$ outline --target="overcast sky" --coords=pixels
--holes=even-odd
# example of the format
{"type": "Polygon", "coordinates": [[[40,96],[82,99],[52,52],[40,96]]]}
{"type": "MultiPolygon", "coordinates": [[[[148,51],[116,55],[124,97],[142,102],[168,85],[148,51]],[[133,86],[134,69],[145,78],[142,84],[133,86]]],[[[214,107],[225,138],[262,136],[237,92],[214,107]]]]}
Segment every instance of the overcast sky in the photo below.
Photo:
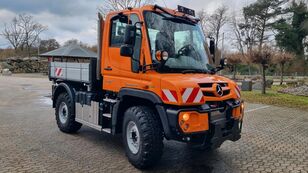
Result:
{"type": "MultiPolygon", "coordinates": [[[[44,39],[54,38],[62,43],[70,39],[75,38],[89,44],[96,44],[96,26],[97,10],[102,1],[100,0],[0,0],[0,31],[2,31],[4,23],[9,22],[18,14],[24,13],[31,14],[34,18],[37,21],[44,25],[48,26],[48,31],[44,32],[41,37],[44,39]]],[[[254,1],[255,0],[171,0],[165,0],[165,4],[162,0],[157,0],[157,3],[163,6],[167,6],[170,8],[175,9],[177,5],[181,5],[198,10],[204,9],[209,13],[213,12],[218,7],[224,4],[228,6],[230,10],[236,12],[241,11],[242,7],[254,1]]],[[[0,36],[0,47],[8,47],[9,45],[7,41],[0,36]]]]}

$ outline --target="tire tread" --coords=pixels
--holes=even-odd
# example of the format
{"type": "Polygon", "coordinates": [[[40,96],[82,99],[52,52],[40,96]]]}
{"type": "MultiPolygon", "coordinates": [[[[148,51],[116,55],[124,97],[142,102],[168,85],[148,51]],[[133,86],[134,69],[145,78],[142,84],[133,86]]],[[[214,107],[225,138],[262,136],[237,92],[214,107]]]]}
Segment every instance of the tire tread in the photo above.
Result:
{"type": "Polygon", "coordinates": [[[62,132],[69,133],[76,133],[81,127],[83,125],[75,121],[75,111],[73,105],[73,101],[69,96],[67,93],[63,93],[59,95],[56,101],[56,118],[57,124],[59,128],[62,132]],[[66,103],[68,107],[69,115],[67,124],[65,126],[61,123],[59,119],[58,110],[59,106],[63,101],[66,102],[66,103]]]}
{"type": "MultiPolygon", "coordinates": [[[[132,161],[129,157],[129,161],[137,168],[142,169],[144,169],[152,166],[161,158],[163,150],[163,137],[161,124],[158,118],[155,114],[151,108],[144,106],[135,106],[130,108],[125,112],[131,115],[135,115],[137,118],[139,122],[140,126],[140,134],[142,134],[142,147],[140,159],[136,160],[138,161],[132,161]]],[[[125,133],[127,132],[122,131],[125,133]]],[[[124,140],[126,140],[125,137],[124,140]]]]}

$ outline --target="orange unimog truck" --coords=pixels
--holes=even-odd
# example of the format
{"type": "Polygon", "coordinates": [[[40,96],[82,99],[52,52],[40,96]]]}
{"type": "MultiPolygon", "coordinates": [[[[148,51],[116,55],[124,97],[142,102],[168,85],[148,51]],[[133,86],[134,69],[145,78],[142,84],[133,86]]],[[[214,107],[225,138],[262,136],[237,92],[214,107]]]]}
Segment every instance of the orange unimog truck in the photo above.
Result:
{"type": "Polygon", "coordinates": [[[172,10],[155,5],[138,8],[131,8],[121,11],[112,12],[103,19],[99,14],[98,35],[98,57],[73,63],[50,57],[50,79],[53,83],[52,92],[53,105],[55,109],[56,119],[59,129],[66,133],[75,133],[84,125],[113,135],[122,134],[127,157],[131,164],[140,169],[149,168],[161,158],[163,150],[163,139],[180,141],[196,148],[217,148],[226,140],[236,141],[240,139],[244,107],[241,97],[239,88],[236,83],[215,73],[224,68],[225,64],[223,59],[218,67],[213,66],[215,48],[212,40],[208,44],[199,24],[199,20],[194,17],[194,11],[181,6],[176,10],[172,10]]]}

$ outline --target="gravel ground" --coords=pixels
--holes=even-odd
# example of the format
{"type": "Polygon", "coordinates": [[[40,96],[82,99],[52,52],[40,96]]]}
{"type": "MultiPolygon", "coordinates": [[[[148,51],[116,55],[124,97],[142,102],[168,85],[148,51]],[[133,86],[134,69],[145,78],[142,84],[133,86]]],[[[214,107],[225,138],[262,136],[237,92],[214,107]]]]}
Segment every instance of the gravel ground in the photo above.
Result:
{"type": "MultiPolygon", "coordinates": [[[[8,77],[0,77],[0,172],[100,172],[140,172],[129,164],[125,156],[120,136],[112,136],[84,127],[76,135],[70,135],[59,132],[55,122],[54,111],[50,105],[50,83],[46,78],[8,77]]],[[[147,172],[248,172],[308,172],[308,113],[300,110],[253,104],[246,104],[245,123],[243,127],[242,139],[236,142],[225,142],[220,149],[210,152],[201,152],[188,149],[185,144],[172,141],[165,141],[165,146],[163,158],[156,167],[147,172]]]]}
{"type": "Polygon", "coordinates": [[[308,100],[308,85],[302,85],[304,86],[295,87],[285,88],[280,90],[279,92],[289,94],[300,96],[306,96],[308,100]]]}

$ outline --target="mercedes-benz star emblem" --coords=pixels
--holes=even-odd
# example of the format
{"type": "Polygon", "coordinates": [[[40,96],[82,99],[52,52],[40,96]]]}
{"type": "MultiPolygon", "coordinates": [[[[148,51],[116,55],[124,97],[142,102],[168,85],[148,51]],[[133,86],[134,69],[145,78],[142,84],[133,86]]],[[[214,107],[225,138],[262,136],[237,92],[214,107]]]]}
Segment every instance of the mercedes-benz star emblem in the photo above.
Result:
{"type": "Polygon", "coordinates": [[[222,95],[223,97],[223,90],[221,86],[222,85],[217,84],[216,87],[216,91],[217,95],[221,97],[222,95]]]}

